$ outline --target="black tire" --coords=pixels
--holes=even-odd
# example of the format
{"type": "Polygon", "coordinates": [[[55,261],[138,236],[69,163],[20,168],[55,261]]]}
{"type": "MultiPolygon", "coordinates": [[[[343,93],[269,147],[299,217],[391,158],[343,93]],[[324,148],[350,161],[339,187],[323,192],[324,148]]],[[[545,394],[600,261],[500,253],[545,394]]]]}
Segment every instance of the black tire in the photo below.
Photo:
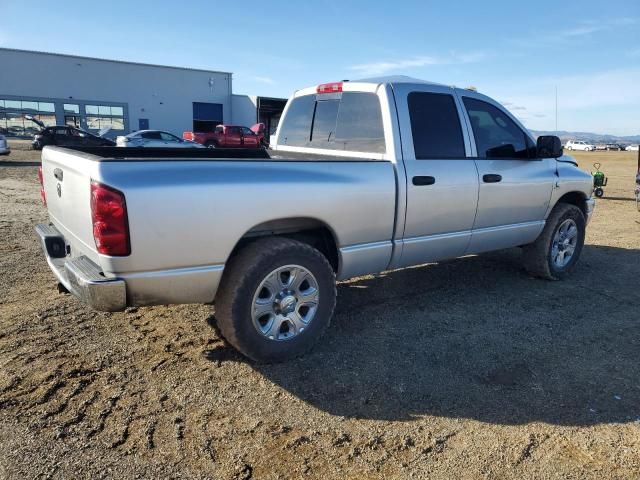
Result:
{"type": "Polygon", "coordinates": [[[257,362],[281,362],[300,356],[309,350],[325,332],[329,325],[336,303],[336,284],[334,271],[325,257],[316,249],[302,242],[282,237],[270,237],[255,241],[245,247],[227,263],[215,301],[215,316],[220,331],[227,341],[244,355],[257,362]],[[292,264],[301,266],[311,272],[317,281],[319,294],[317,311],[306,329],[292,338],[284,340],[272,340],[260,333],[253,323],[252,312],[254,296],[261,283],[269,274],[279,267],[292,264]]]}
{"type": "Polygon", "coordinates": [[[604,190],[602,188],[598,187],[594,190],[595,195],[599,198],[603,197],[604,193],[604,190]]]}
{"type": "Polygon", "coordinates": [[[205,142],[204,146],[208,148],[217,148],[217,145],[215,141],[208,141],[206,142],[205,142]]]}
{"type": "Polygon", "coordinates": [[[561,280],[567,277],[579,259],[584,244],[586,225],[584,214],[579,208],[572,204],[560,203],[553,208],[542,232],[536,240],[523,248],[523,259],[524,267],[531,275],[550,280],[561,280]],[[568,264],[561,268],[552,263],[551,252],[554,237],[561,224],[571,218],[575,223],[578,229],[577,243],[573,254],[568,264]]]}

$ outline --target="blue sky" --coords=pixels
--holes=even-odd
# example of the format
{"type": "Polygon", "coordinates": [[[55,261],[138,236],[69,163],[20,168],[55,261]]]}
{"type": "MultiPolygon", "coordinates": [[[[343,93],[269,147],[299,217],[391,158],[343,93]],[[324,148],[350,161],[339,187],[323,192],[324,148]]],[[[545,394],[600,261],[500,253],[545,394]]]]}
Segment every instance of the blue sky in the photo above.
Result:
{"type": "Polygon", "coordinates": [[[405,1],[387,2],[361,1],[254,2],[218,1],[117,1],[101,2],[0,0],[0,46],[234,72],[234,92],[287,97],[295,89],[328,81],[391,74],[403,74],[456,86],[473,86],[502,102],[531,129],[555,129],[554,98],[556,86],[559,94],[559,129],[625,135],[640,134],[640,1],[495,1],[487,2],[405,1]]]}

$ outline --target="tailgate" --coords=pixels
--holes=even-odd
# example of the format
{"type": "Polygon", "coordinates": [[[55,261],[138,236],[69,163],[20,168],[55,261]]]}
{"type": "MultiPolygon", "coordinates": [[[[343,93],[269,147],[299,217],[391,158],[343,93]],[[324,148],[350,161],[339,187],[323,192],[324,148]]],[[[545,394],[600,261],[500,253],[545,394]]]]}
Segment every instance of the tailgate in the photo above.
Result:
{"type": "Polygon", "coordinates": [[[43,180],[46,197],[47,207],[51,221],[63,235],[67,244],[71,246],[71,256],[76,257],[84,254],[96,262],[98,258],[93,237],[90,202],[90,184],[93,172],[96,168],[96,164],[81,153],[72,151],[45,147],[42,154],[42,166],[43,180]]]}

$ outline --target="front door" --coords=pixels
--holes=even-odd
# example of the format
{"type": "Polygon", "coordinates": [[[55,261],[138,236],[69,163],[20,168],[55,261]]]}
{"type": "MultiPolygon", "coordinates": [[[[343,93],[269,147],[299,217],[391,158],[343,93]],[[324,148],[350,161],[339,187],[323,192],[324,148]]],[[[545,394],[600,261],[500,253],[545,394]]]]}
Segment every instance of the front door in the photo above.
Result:
{"type": "Polygon", "coordinates": [[[257,148],[259,141],[259,137],[251,130],[247,127],[241,127],[242,137],[242,146],[245,148],[257,148]]]}
{"type": "Polygon", "coordinates": [[[411,136],[405,134],[402,138],[402,147],[406,176],[406,213],[400,266],[419,264],[463,255],[468,245],[476,211],[478,191],[478,178],[474,160],[466,157],[470,154],[469,137],[461,122],[462,116],[461,105],[450,88],[432,85],[425,85],[418,88],[400,85],[396,90],[399,119],[402,132],[412,132],[411,136]]]}
{"type": "Polygon", "coordinates": [[[537,159],[533,141],[510,115],[498,105],[490,102],[487,98],[464,93],[462,97],[473,135],[479,184],[478,208],[471,241],[467,253],[475,253],[526,244],[535,240],[544,226],[545,215],[548,209],[555,178],[555,159],[537,159]]]}

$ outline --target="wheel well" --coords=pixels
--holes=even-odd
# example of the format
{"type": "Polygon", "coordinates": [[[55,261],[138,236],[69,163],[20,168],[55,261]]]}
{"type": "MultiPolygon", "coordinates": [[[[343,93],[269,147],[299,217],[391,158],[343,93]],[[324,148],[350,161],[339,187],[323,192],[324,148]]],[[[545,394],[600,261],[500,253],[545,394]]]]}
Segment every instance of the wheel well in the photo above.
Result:
{"type": "Polygon", "coordinates": [[[565,194],[559,199],[557,203],[566,203],[574,205],[578,207],[582,211],[585,216],[587,215],[586,196],[583,192],[573,191],[575,192],[570,192],[565,194]]]}
{"type": "Polygon", "coordinates": [[[336,273],[339,268],[339,254],[336,240],[333,231],[325,224],[319,220],[308,218],[292,218],[288,219],[281,219],[269,221],[255,226],[246,233],[238,242],[229,257],[233,256],[246,245],[260,238],[271,236],[280,236],[290,238],[307,244],[315,248],[323,254],[327,259],[336,273]]]}

